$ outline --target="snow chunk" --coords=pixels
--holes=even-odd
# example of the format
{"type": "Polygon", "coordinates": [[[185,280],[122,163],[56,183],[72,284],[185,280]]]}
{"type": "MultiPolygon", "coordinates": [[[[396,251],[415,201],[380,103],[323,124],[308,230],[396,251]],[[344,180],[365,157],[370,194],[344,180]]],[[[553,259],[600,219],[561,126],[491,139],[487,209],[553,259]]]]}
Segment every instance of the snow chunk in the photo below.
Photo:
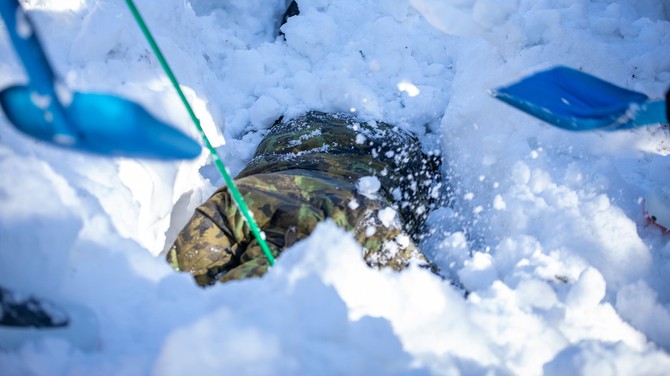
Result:
{"type": "Polygon", "coordinates": [[[379,219],[386,228],[397,227],[396,217],[397,213],[394,208],[388,207],[383,209],[378,212],[378,217],[379,219]]]}
{"type": "Polygon", "coordinates": [[[514,164],[512,172],[512,178],[514,182],[518,185],[526,185],[530,181],[531,175],[531,171],[529,166],[522,162],[518,162],[514,164]]]}
{"type": "Polygon", "coordinates": [[[415,97],[419,95],[421,91],[420,90],[420,89],[410,82],[408,81],[402,81],[397,84],[398,91],[405,92],[410,97],[415,97]]]}
{"type": "Polygon", "coordinates": [[[377,193],[381,187],[381,183],[377,177],[373,176],[367,176],[359,179],[357,186],[357,191],[361,194],[369,198],[374,199],[377,197],[377,193]]]}
{"type": "Polygon", "coordinates": [[[658,294],[653,290],[643,281],[639,281],[621,289],[616,296],[616,309],[622,317],[636,327],[644,331],[648,335],[650,339],[667,348],[670,347],[670,312],[667,307],[661,304],[658,300],[658,294]]]}
{"type": "Polygon", "coordinates": [[[458,275],[461,281],[469,291],[475,291],[483,289],[489,286],[498,279],[496,271],[493,264],[493,259],[490,254],[479,252],[475,252],[471,260],[467,260],[463,269],[459,270],[458,275]]]}
{"type": "Polygon", "coordinates": [[[567,347],[562,351],[550,362],[545,365],[543,374],[548,376],[571,375],[663,375],[662,369],[670,369],[670,358],[663,353],[651,350],[640,352],[628,346],[624,342],[610,343],[602,343],[594,341],[584,341],[567,347]]]}
{"type": "Polygon", "coordinates": [[[356,144],[357,144],[361,145],[365,143],[366,139],[367,139],[366,136],[360,133],[358,135],[357,133],[355,140],[356,144]]]}
{"type": "Polygon", "coordinates": [[[257,129],[268,129],[281,115],[283,110],[280,104],[272,97],[265,95],[260,96],[250,108],[250,115],[249,113],[251,124],[257,129]]]}
{"type": "Polygon", "coordinates": [[[321,57],[327,53],[330,46],[337,35],[338,27],[332,17],[324,13],[310,9],[301,13],[299,17],[295,17],[289,18],[288,22],[282,26],[281,30],[284,32],[287,45],[304,56],[321,57]],[[316,29],[314,25],[320,25],[316,29]]]}
{"type": "Polygon", "coordinates": [[[577,282],[573,285],[568,294],[566,300],[566,304],[571,307],[591,307],[595,306],[601,302],[605,295],[606,289],[606,283],[601,273],[594,268],[590,267],[581,273],[581,274],[577,282]]]}
{"type": "Polygon", "coordinates": [[[506,208],[506,204],[504,200],[500,194],[499,194],[494,197],[493,208],[496,210],[505,210],[506,208]]]}

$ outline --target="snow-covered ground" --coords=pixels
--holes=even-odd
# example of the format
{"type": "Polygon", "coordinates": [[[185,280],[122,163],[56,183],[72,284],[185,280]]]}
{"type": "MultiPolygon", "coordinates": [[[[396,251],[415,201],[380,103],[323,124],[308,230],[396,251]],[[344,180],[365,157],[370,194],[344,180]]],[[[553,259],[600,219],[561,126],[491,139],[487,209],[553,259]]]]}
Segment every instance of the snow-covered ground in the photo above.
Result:
{"type": "MultiPolygon", "coordinates": [[[[16,349],[0,351],[2,375],[181,375],[191,373],[268,375],[315,374],[553,374],[667,374],[670,364],[670,236],[644,221],[642,199],[655,189],[670,186],[670,134],[660,126],[612,133],[572,133],[553,128],[491,98],[487,91],[556,65],[571,66],[658,99],[670,85],[670,2],[663,0],[299,0],[301,14],[282,27],[286,40],[275,35],[287,0],[137,0],[137,4],[205,127],[233,175],[245,165],[270,124],[279,116],[292,117],[309,110],[354,112],[364,119],[385,120],[418,133],[427,150],[441,150],[446,160],[443,170],[454,191],[452,206],[436,209],[429,220],[430,236],[420,245],[449,278],[444,280],[416,267],[400,273],[370,270],[361,259],[358,243],[331,223],[323,223],[311,237],[286,251],[266,277],[200,289],[188,275],[173,272],[161,256],[197,205],[222,184],[205,153],[194,162],[164,162],[104,158],[57,149],[19,134],[0,116],[0,285],[91,309],[100,327],[93,349],[56,338],[32,341],[16,349]]],[[[196,137],[187,114],[122,0],[21,0],[37,26],[54,65],[67,84],[75,90],[112,92],[142,103],[152,113],[196,137]]],[[[26,79],[4,31],[0,29],[0,88],[26,79]]]]}

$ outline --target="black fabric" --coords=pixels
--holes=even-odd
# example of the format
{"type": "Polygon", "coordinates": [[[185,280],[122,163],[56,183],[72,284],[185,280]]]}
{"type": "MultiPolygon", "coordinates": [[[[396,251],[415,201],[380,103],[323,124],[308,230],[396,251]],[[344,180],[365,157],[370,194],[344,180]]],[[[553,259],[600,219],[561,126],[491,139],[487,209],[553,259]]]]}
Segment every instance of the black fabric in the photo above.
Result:
{"type": "Polygon", "coordinates": [[[66,315],[52,304],[30,296],[24,298],[20,298],[9,290],[0,287],[0,325],[4,326],[21,327],[34,327],[38,328],[61,327],[67,326],[69,322],[66,315]]]}
{"type": "MultiPolygon", "coordinates": [[[[295,16],[299,15],[300,12],[296,1],[294,0],[290,3],[290,4],[285,13],[283,16],[281,24],[280,23],[280,28],[286,23],[289,18],[295,16]]],[[[284,33],[280,30],[278,31],[278,35],[283,37],[284,33]]]]}

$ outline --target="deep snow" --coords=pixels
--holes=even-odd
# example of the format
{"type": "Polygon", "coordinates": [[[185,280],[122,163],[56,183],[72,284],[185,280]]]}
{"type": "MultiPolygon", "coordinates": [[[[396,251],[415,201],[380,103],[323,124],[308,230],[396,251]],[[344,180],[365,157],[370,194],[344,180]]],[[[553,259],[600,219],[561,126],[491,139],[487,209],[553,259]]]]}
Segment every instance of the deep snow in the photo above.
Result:
{"type": "MultiPolygon", "coordinates": [[[[498,374],[665,374],[670,367],[670,236],[644,221],[642,201],[650,191],[670,184],[670,136],[661,126],[611,133],[571,133],[551,127],[491,98],[486,92],[553,65],[571,66],[658,99],[670,85],[670,2],[649,0],[383,0],[299,0],[301,14],[282,27],[286,40],[275,35],[286,0],[137,0],[137,4],[210,136],[233,174],[243,168],[267,129],[278,116],[292,117],[309,110],[355,112],[364,120],[383,120],[417,132],[427,150],[440,150],[446,159],[443,171],[453,190],[452,205],[435,210],[428,221],[431,233],[421,245],[449,279],[442,280],[418,267],[400,273],[370,270],[361,259],[359,245],[331,223],[322,224],[311,237],[286,251],[266,277],[199,289],[188,275],[172,272],[161,255],[196,207],[222,183],[205,153],[195,161],[173,163],[104,158],[57,149],[20,135],[0,116],[0,285],[90,308],[100,325],[97,348],[86,350],[54,337],[0,352],[2,374],[182,375],[189,372],[239,374],[498,374]]],[[[141,103],[154,114],[196,137],[185,111],[122,0],[22,0],[36,24],[56,70],[73,90],[113,92],[141,103]]],[[[26,79],[3,30],[0,35],[0,88],[26,79]]]]}

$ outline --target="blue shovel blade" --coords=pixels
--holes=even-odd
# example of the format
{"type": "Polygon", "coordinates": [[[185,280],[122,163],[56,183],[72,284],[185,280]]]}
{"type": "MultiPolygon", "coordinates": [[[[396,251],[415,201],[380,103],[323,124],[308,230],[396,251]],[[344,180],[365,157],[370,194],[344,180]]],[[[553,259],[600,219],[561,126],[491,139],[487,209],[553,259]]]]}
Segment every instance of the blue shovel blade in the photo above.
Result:
{"type": "Polygon", "coordinates": [[[32,90],[26,86],[13,86],[0,92],[0,104],[8,119],[21,131],[33,137],[61,146],[69,147],[101,155],[159,159],[193,159],[201,153],[201,147],[197,142],[171,126],[156,119],[136,103],[111,95],[87,93],[75,93],[69,106],[65,107],[66,117],[70,127],[76,134],[75,139],[68,143],[59,143],[54,119],[48,120],[43,109],[37,106],[31,98],[32,90]]]}
{"type": "Polygon", "coordinates": [[[649,98],[644,94],[619,87],[608,82],[577,70],[565,67],[558,67],[535,74],[509,86],[492,91],[493,96],[507,103],[531,114],[549,123],[565,129],[580,131],[602,128],[617,129],[630,128],[634,126],[634,117],[627,114],[632,105],[643,105],[649,98]]]}

